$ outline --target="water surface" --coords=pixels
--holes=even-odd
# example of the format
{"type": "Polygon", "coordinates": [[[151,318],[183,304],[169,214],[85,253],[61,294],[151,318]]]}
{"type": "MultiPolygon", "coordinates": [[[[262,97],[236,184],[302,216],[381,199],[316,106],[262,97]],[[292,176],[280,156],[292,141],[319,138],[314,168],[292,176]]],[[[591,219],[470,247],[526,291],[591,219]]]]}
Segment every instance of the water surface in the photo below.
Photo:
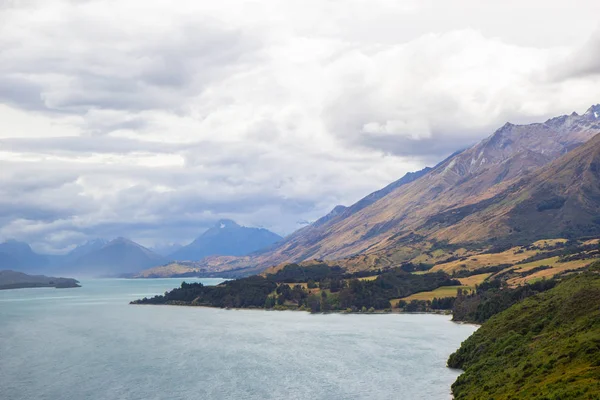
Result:
{"type": "MultiPolygon", "coordinates": [[[[42,288],[0,291],[0,400],[57,399],[73,400],[158,399],[297,399],[317,398],[340,399],[450,399],[450,384],[457,378],[458,372],[445,367],[447,357],[475,330],[474,326],[453,324],[446,316],[426,315],[312,315],[307,313],[245,310],[229,310],[189,307],[128,305],[129,300],[161,293],[180,284],[181,279],[124,280],[82,280],[83,288],[65,289],[42,288]]],[[[203,278],[204,284],[216,284],[220,280],[203,278]]]]}

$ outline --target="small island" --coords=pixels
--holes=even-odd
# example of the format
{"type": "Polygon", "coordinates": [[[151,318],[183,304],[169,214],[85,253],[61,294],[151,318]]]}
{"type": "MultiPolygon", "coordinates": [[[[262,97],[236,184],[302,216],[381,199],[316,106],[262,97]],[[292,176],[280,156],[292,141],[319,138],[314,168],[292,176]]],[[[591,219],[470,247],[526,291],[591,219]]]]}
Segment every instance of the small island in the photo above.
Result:
{"type": "Polygon", "coordinates": [[[0,290],[28,288],[48,287],[61,288],[72,288],[81,287],[76,279],[70,278],[54,277],[50,277],[42,275],[30,275],[20,272],[9,270],[2,270],[0,273],[0,290]]]}

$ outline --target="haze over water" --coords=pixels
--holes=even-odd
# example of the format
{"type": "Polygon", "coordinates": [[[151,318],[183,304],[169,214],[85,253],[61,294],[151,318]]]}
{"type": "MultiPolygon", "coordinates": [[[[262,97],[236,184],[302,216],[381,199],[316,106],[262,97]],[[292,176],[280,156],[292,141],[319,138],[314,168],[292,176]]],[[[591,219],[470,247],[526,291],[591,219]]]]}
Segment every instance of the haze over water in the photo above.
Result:
{"type": "MultiPolygon", "coordinates": [[[[154,280],[85,280],[78,289],[28,289],[0,291],[0,398],[4,400],[55,399],[75,400],[152,399],[300,399],[313,398],[348,399],[450,399],[450,387],[460,372],[445,368],[447,357],[477,328],[451,323],[449,317],[432,315],[313,315],[302,312],[235,310],[165,306],[135,306],[127,304],[130,300],[161,293],[181,284],[182,279],[158,279],[154,280]]],[[[204,284],[217,284],[218,279],[203,279],[204,284]]]]}

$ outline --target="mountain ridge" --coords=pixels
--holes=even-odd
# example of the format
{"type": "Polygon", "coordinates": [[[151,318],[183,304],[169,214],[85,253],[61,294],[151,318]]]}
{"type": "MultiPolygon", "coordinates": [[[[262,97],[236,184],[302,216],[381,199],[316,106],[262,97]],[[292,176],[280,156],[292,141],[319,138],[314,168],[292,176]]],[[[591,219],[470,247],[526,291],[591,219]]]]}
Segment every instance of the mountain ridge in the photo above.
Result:
{"type": "Polygon", "coordinates": [[[8,269],[21,271],[40,267],[44,267],[49,264],[49,260],[47,256],[36,253],[31,248],[29,244],[12,239],[0,243],[0,269],[8,269]]]}
{"type": "MultiPolygon", "coordinates": [[[[472,242],[491,239],[496,234],[506,238],[512,234],[509,228],[495,232],[488,230],[487,236],[480,238],[464,229],[455,238],[456,230],[440,226],[438,235],[433,223],[438,218],[446,218],[446,224],[454,219],[449,217],[455,212],[472,213],[493,209],[495,202],[522,179],[535,175],[536,171],[571,152],[600,132],[600,105],[593,105],[582,115],[574,113],[549,119],[545,122],[525,125],[505,124],[487,137],[469,148],[454,154],[432,168],[416,172],[404,181],[400,180],[379,191],[372,193],[353,205],[342,208],[291,234],[268,251],[234,259],[214,257],[204,260],[195,267],[209,271],[233,269],[255,273],[271,266],[287,262],[298,262],[311,259],[338,260],[373,255],[394,256],[397,262],[402,261],[402,247],[406,241],[454,241],[459,238],[472,242]]],[[[548,179],[541,175],[535,179],[548,179]]],[[[470,223],[480,224],[471,218],[470,223]]]]}
{"type": "Polygon", "coordinates": [[[153,252],[147,248],[135,242],[125,238],[120,237],[107,242],[102,246],[75,258],[68,258],[54,268],[54,271],[79,276],[120,276],[126,274],[135,273],[144,269],[168,263],[167,259],[153,252]]]}

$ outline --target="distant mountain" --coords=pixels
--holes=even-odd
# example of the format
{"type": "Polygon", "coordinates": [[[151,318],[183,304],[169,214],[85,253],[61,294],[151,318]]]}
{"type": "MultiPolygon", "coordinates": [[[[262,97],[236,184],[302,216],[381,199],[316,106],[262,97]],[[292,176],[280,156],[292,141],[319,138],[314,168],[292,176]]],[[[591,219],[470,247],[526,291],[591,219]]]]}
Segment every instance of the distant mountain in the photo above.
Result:
{"type": "Polygon", "coordinates": [[[51,273],[69,271],[69,268],[81,257],[92,252],[100,249],[108,243],[108,241],[104,239],[93,239],[79,245],[69,252],[61,255],[46,255],[49,261],[49,265],[44,269],[44,273],[51,273]]]}
{"type": "Polygon", "coordinates": [[[20,261],[12,255],[7,253],[1,252],[0,253],[0,268],[11,268],[15,270],[19,270],[22,266],[20,261]]]}
{"type": "Polygon", "coordinates": [[[27,243],[21,242],[14,240],[9,240],[3,243],[0,243],[0,269],[9,269],[21,271],[35,271],[48,265],[48,257],[35,253],[27,243]]]}
{"type": "Polygon", "coordinates": [[[138,244],[130,240],[123,238],[118,238],[107,243],[103,246],[74,259],[70,260],[64,265],[57,268],[58,271],[65,272],[75,276],[115,276],[137,272],[144,269],[161,265],[167,262],[165,258],[138,244]]]}
{"type": "Polygon", "coordinates": [[[283,238],[274,233],[262,228],[252,228],[240,226],[232,220],[222,219],[196,239],[190,244],[171,254],[169,258],[173,260],[199,260],[211,255],[223,255],[242,256],[269,247],[283,238]]]}
{"type": "Polygon", "coordinates": [[[164,257],[167,257],[172,254],[179,250],[183,247],[183,245],[176,243],[172,243],[170,244],[166,244],[156,245],[152,247],[148,248],[152,251],[164,257]]]}
{"type": "Polygon", "coordinates": [[[94,239],[86,242],[78,246],[65,255],[65,258],[71,260],[75,260],[78,258],[88,254],[95,251],[99,250],[105,246],[110,242],[104,239],[94,239]]]}
{"type": "Polygon", "coordinates": [[[24,288],[43,287],[68,288],[80,287],[77,280],[70,278],[63,278],[51,277],[40,275],[28,275],[24,273],[10,270],[0,270],[0,290],[24,288]]]}

